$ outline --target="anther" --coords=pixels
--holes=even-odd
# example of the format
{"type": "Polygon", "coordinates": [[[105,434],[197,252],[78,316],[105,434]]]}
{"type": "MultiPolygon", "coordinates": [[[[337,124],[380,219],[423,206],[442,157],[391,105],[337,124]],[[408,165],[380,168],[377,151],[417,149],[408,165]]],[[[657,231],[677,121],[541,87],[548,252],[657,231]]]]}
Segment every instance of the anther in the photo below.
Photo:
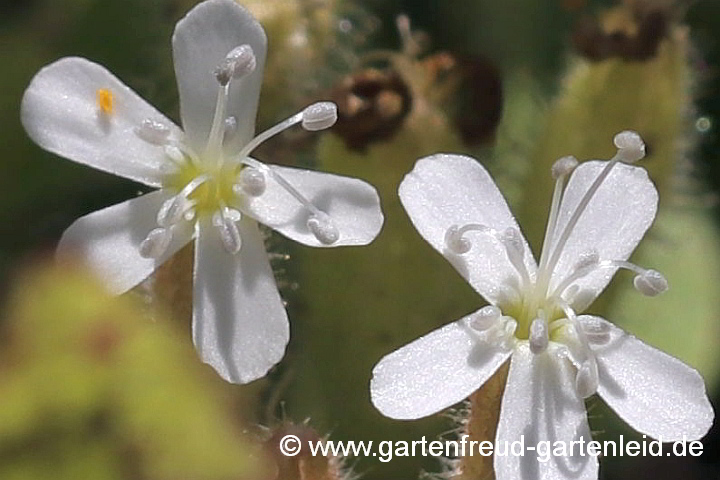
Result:
{"type": "Polygon", "coordinates": [[[463,233],[458,225],[453,225],[446,231],[444,239],[446,247],[452,252],[456,254],[463,254],[468,252],[471,247],[471,242],[465,238],[463,238],[463,233]]]}
{"type": "Polygon", "coordinates": [[[257,63],[254,53],[250,45],[245,44],[235,48],[227,54],[225,58],[218,66],[214,72],[216,79],[221,86],[226,86],[234,78],[240,78],[251,73],[255,70],[257,63]]]}
{"type": "Polygon", "coordinates": [[[166,145],[164,148],[164,154],[168,157],[174,162],[179,165],[184,165],[186,160],[184,153],[176,146],[172,145],[166,145]]]}
{"type": "Polygon", "coordinates": [[[141,243],[139,247],[139,252],[142,257],[147,258],[158,258],[165,253],[172,240],[172,233],[170,229],[162,228],[154,228],[141,243]]]}
{"type": "Polygon", "coordinates": [[[574,267],[575,271],[585,270],[598,265],[600,260],[599,253],[595,250],[590,250],[592,251],[583,252],[580,256],[574,267]]]}
{"type": "Polygon", "coordinates": [[[560,178],[570,174],[578,165],[578,161],[576,157],[572,156],[566,156],[559,159],[555,162],[551,168],[551,174],[553,179],[556,180],[560,178]]]}
{"type": "Polygon", "coordinates": [[[606,345],[610,340],[611,333],[610,326],[605,322],[596,317],[590,316],[580,316],[578,319],[589,343],[595,345],[606,345]]]}
{"type": "Polygon", "coordinates": [[[645,145],[641,137],[637,132],[627,130],[616,134],[613,140],[614,144],[618,149],[617,159],[626,163],[633,163],[645,157],[645,145]]]}
{"type": "Polygon", "coordinates": [[[325,245],[331,245],[337,242],[339,238],[339,232],[330,216],[320,211],[319,211],[310,216],[310,217],[307,221],[307,226],[319,242],[325,245]]]}
{"type": "Polygon", "coordinates": [[[576,391],[582,398],[586,398],[594,394],[597,390],[599,381],[598,378],[597,365],[594,359],[589,359],[582,363],[576,375],[575,383],[576,391]]]}
{"type": "Polygon", "coordinates": [[[236,194],[241,195],[245,194],[254,197],[262,195],[266,189],[266,178],[264,173],[260,170],[254,167],[246,166],[241,171],[237,179],[238,183],[233,186],[233,190],[236,194]]]}
{"type": "Polygon", "coordinates": [[[661,273],[655,270],[649,269],[634,277],[633,284],[636,289],[644,295],[653,297],[666,291],[669,287],[667,280],[661,273]]]}
{"type": "Polygon", "coordinates": [[[510,227],[503,231],[502,242],[508,252],[508,255],[517,257],[522,260],[524,255],[524,249],[521,237],[517,229],[510,227]]]}
{"type": "Polygon", "coordinates": [[[157,214],[157,222],[160,227],[169,227],[181,220],[186,212],[194,205],[189,199],[182,195],[176,195],[164,202],[157,214]]]}
{"type": "Polygon", "coordinates": [[[213,225],[218,228],[219,234],[224,247],[229,253],[234,254],[241,250],[242,240],[236,222],[240,220],[241,216],[238,211],[227,208],[223,209],[214,213],[212,219],[213,225]]]}
{"type": "Polygon", "coordinates": [[[157,145],[165,145],[168,139],[170,132],[170,128],[166,125],[157,121],[148,118],[143,120],[140,126],[135,129],[136,135],[146,142],[157,145]]]}
{"type": "Polygon", "coordinates": [[[495,306],[490,305],[482,308],[472,317],[468,323],[469,326],[473,329],[480,332],[484,331],[493,326],[502,315],[501,310],[495,306]]]}
{"type": "Polygon", "coordinates": [[[318,102],[305,108],[302,113],[302,126],[305,130],[312,131],[322,130],[331,127],[337,120],[337,106],[332,102],[318,102]]]}
{"type": "Polygon", "coordinates": [[[549,342],[549,336],[548,325],[546,319],[541,317],[538,317],[533,320],[530,326],[529,337],[529,346],[532,353],[539,354],[543,352],[547,349],[549,342]]]}

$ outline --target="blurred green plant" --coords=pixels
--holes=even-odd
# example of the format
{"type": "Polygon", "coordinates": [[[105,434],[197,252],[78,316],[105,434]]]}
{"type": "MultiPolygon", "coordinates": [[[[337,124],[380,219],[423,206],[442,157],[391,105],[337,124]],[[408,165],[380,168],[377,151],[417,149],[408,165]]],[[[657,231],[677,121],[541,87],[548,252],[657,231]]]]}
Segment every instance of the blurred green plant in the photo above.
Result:
{"type": "Polygon", "coordinates": [[[227,386],[197,361],[191,344],[162,318],[150,322],[146,310],[133,299],[111,297],[83,272],[67,265],[57,267],[37,266],[19,280],[9,298],[9,309],[3,333],[7,341],[0,358],[0,478],[11,480],[46,479],[196,479],[261,478],[258,451],[242,432],[227,402],[227,386]]]}

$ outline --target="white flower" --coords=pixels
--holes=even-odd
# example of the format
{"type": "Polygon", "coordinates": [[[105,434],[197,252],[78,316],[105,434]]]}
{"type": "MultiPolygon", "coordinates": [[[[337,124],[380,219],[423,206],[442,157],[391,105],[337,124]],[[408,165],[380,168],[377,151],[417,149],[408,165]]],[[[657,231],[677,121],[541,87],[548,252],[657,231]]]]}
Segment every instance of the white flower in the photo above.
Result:
{"type": "Polygon", "coordinates": [[[272,273],[257,221],[296,241],[315,247],[368,244],[378,234],[383,222],[376,189],[357,179],[276,166],[267,166],[248,156],[262,141],[299,122],[310,131],[332,126],[337,116],[334,103],[317,103],[254,138],[254,126],[267,44],[264,30],[249,13],[232,0],[209,0],[196,6],[177,24],[172,41],[183,131],[101,66],[81,58],[64,58],[42,69],[31,82],[22,101],[22,121],[30,137],[42,147],[64,157],[159,189],[153,192],[81,217],[62,235],[58,254],[81,254],[114,293],[120,294],[135,286],[192,239],[196,238],[193,292],[193,339],[200,356],[230,382],[245,383],[261,377],[282,358],[289,336],[287,316],[272,273]]]}
{"type": "MultiPolygon", "coordinates": [[[[600,294],[620,267],[636,273],[634,285],[641,293],[653,296],[667,289],[665,278],[654,270],[647,270],[626,261],[655,218],[658,195],[644,168],[624,164],[644,157],[644,144],[635,132],[623,132],[614,138],[619,153],[610,161],[587,161],[578,166],[573,156],[561,159],[552,167],[556,184],[545,241],[538,266],[505,201],[486,170],[472,158],[443,154],[422,158],[400,184],[399,196],[418,232],[459,271],[472,287],[491,304],[457,321],[432,332],[384,357],[374,368],[371,389],[372,402],[384,415],[399,419],[415,419],[435,413],[471,395],[510,357],[510,369],[503,397],[496,440],[512,442],[524,437],[527,447],[543,441],[591,441],[583,399],[597,392],[630,426],[643,433],[666,441],[701,438],[708,430],[714,417],[701,376],[683,363],[643,343],[599,317],[579,314],[600,294]]],[[[577,455],[571,458],[556,457],[542,464],[531,451],[522,456],[495,456],[494,463],[497,479],[597,479],[597,458],[577,455]]]]}

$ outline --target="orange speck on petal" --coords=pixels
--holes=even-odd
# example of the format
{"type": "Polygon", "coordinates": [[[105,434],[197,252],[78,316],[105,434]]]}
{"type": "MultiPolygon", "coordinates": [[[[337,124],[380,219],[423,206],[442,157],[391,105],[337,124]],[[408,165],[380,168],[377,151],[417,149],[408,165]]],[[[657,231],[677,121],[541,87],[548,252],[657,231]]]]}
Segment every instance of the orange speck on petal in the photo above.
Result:
{"type": "Polygon", "coordinates": [[[113,93],[108,89],[102,88],[97,90],[96,91],[96,102],[99,108],[103,113],[108,114],[113,114],[113,93]]]}

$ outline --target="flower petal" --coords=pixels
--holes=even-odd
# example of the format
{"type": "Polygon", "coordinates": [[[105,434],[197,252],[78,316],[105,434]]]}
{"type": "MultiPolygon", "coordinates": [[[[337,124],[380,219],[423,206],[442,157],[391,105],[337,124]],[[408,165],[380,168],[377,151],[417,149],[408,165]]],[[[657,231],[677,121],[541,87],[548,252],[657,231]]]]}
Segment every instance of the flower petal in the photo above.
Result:
{"type": "Polygon", "coordinates": [[[27,133],[38,145],[51,152],[80,163],[152,186],[159,187],[162,173],[160,167],[167,161],[163,148],[143,140],[137,135],[136,130],[146,118],[162,123],[170,129],[170,135],[178,137],[182,134],[174,124],[103,67],[85,59],[76,57],[67,57],[59,60],[41,69],[32,80],[23,97],[21,109],[21,119],[27,133]]]}
{"type": "Polygon", "coordinates": [[[201,221],[196,246],[195,260],[193,305],[193,341],[203,361],[209,364],[226,380],[233,383],[246,383],[261,377],[282,358],[289,339],[289,326],[287,316],[269,262],[262,236],[256,223],[252,219],[244,218],[238,223],[242,244],[240,251],[234,255],[227,252],[217,231],[208,218],[201,221]]]}
{"type": "Polygon", "coordinates": [[[485,383],[510,355],[512,351],[481,341],[468,323],[475,317],[476,312],[426,335],[382,358],[374,368],[370,388],[372,402],[379,411],[386,416],[397,419],[415,419],[431,415],[464,399],[485,383]]]}
{"type": "Polygon", "coordinates": [[[705,389],[704,381],[699,373],[679,360],[648,345],[599,317],[581,316],[579,320],[590,319],[601,322],[610,331],[610,341],[604,345],[592,347],[597,356],[599,380],[598,393],[613,410],[634,429],[662,441],[695,440],[703,437],[712,425],[714,414],[705,389]]]}
{"type": "Polygon", "coordinates": [[[244,78],[233,80],[230,85],[226,116],[234,116],[237,123],[237,129],[230,142],[230,151],[239,150],[254,134],[256,114],[262,80],[267,47],[267,40],[263,29],[247,10],[232,0],[208,0],[199,4],[191,10],[177,23],[172,40],[174,63],[179,92],[182,122],[188,141],[197,152],[202,152],[205,148],[215,111],[217,97],[220,87],[213,72],[231,50],[243,44],[251,45],[256,59],[256,69],[244,78]]]}
{"type": "MultiPolygon", "coordinates": [[[[446,257],[468,282],[489,302],[496,303],[502,296],[502,288],[508,281],[513,282],[518,278],[518,274],[508,258],[505,248],[490,235],[474,231],[467,232],[463,237],[471,242],[471,249],[463,254],[457,254],[448,249],[445,240],[448,229],[453,226],[461,227],[468,224],[480,224],[502,233],[507,228],[520,230],[502,195],[488,173],[481,164],[472,158],[459,155],[439,154],[419,159],[414,168],[402,181],[399,188],[399,196],[414,225],[422,236],[439,252],[446,257]]],[[[529,246],[520,233],[524,250],[524,264],[531,278],[535,276],[536,266],[529,246]]]]}
{"type": "Polygon", "coordinates": [[[309,229],[307,225],[311,212],[271,177],[266,180],[267,184],[266,191],[258,197],[247,197],[244,204],[239,207],[257,220],[293,240],[313,247],[331,247],[347,245],[364,245],[370,243],[378,234],[383,224],[384,218],[381,210],[379,197],[375,188],[363,181],[353,178],[301,169],[275,166],[271,165],[271,169],[285,179],[311,203],[330,217],[339,234],[338,241],[328,245],[320,242],[309,229]]]}
{"type": "Polygon", "coordinates": [[[560,358],[550,350],[537,355],[531,353],[527,343],[523,342],[516,349],[512,356],[507,383],[503,397],[496,439],[494,465],[497,478],[525,480],[546,479],[596,480],[598,476],[598,462],[596,457],[588,454],[587,444],[591,439],[584,403],[575,390],[573,368],[567,359],[560,358]],[[511,444],[522,441],[524,449],[520,455],[512,453],[511,444]],[[566,448],[565,455],[550,455],[557,444],[566,448]],[[577,442],[583,441],[584,447],[582,453],[577,442]],[[503,448],[506,455],[499,455],[503,448]],[[524,451],[532,447],[536,451],[524,451]]]}
{"type": "Polygon", "coordinates": [[[160,265],[192,239],[192,231],[186,224],[173,227],[173,239],[163,255],[156,259],[142,257],[139,252],[140,244],[157,225],[156,216],[162,204],[170,195],[160,190],[106,208],[89,214],[78,219],[65,231],[59,243],[57,254],[60,259],[83,258],[90,268],[106,285],[113,294],[121,294],[138,284],[146,278],[160,265]]]}
{"type": "MultiPolygon", "coordinates": [[[[598,253],[600,260],[627,260],[654,220],[657,208],[658,193],[644,168],[618,163],[600,186],[590,201],[567,240],[552,275],[551,288],[555,287],[573,271],[582,255],[593,251],[598,253]]],[[[607,163],[603,161],[591,161],[583,163],[575,169],[568,183],[559,212],[556,233],[553,239],[553,245],[557,242],[562,231],[585,193],[607,163]]],[[[615,268],[598,269],[571,284],[589,293],[588,300],[596,298],[607,285],[616,272],[615,268]]]]}

